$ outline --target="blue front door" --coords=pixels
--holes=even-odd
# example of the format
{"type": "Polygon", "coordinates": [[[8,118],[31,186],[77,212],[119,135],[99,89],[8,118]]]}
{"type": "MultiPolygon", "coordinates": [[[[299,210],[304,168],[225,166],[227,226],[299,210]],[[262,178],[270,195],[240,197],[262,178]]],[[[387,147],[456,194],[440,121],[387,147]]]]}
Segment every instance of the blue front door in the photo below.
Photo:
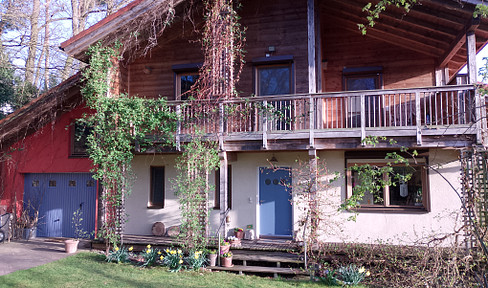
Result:
{"type": "Polygon", "coordinates": [[[289,168],[283,168],[273,169],[264,167],[260,167],[259,183],[260,215],[260,236],[273,236],[292,237],[292,198],[290,185],[291,183],[291,173],[289,168]]]}
{"type": "Polygon", "coordinates": [[[89,233],[95,230],[96,214],[96,182],[90,173],[36,173],[34,174],[25,174],[24,183],[24,209],[35,210],[39,210],[39,222],[37,228],[37,236],[44,237],[76,237],[72,223],[73,213],[80,208],[83,220],[81,221],[83,230],[89,233]]]}

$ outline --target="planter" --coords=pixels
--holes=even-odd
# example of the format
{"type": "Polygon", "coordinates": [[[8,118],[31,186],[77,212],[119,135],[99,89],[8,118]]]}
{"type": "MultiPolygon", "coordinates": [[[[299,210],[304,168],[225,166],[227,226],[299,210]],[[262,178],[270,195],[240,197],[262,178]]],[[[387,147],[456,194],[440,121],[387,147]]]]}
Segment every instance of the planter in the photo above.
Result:
{"type": "Polygon", "coordinates": [[[24,228],[23,235],[23,239],[28,240],[30,240],[36,238],[37,228],[35,227],[31,227],[33,228],[24,228]]]}
{"type": "Polygon", "coordinates": [[[210,254],[208,255],[209,259],[209,266],[216,266],[217,258],[217,254],[210,254]]]}
{"type": "Polygon", "coordinates": [[[240,239],[238,240],[231,240],[228,242],[232,245],[229,246],[234,247],[240,247],[241,245],[241,241],[240,239]]]}
{"type": "Polygon", "coordinates": [[[225,246],[220,246],[220,253],[223,254],[229,252],[230,248],[230,245],[223,245],[225,246]]]}
{"type": "Polygon", "coordinates": [[[232,257],[221,257],[221,263],[223,267],[233,267],[232,261],[232,257]]]}
{"type": "Polygon", "coordinates": [[[75,253],[77,250],[79,242],[79,240],[72,239],[68,239],[64,241],[65,245],[65,252],[68,253],[75,253]]]}
{"type": "Polygon", "coordinates": [[[235,238],[236,237],[239,239],[243,239],[244,237],[244,231],[234,231],[235,238]]]}

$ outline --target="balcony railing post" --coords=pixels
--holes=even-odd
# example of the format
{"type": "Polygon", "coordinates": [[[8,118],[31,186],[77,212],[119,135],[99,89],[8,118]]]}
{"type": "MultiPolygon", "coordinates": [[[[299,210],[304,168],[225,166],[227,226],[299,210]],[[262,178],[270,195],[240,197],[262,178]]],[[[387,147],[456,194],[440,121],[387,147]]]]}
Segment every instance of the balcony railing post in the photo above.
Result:
{"type": "Polygon", "coordinates": [[[364,95],[360,95],[361,114],[361,145],[364,146],[364,140],[366,137],[366,129],[365,131],[366,123],[366,118],[365,95],[363,94],[364,95]]]}
{"type": "Polygon", "coordinates": [[[416,123],[416,129],[417,145],[422,145],[422,141],[421,118],[421,110],[420,97],[420,93],[421,92],[417,91],[415,93],[415,105],[416,113],[415,111],[416,123]]]}
{"type": "Polygon", "coordinates": [[[267,101],[265,100],[263,100],[263,110],[264,108],[263,115],[263,148],[266,149],[268,148],[267,138],[268,122],[268,112],[267,101]]]}
{"type": "Polygon", "coordinates": [[[224,143],[223,139],[224,135],[224,105],[221,101],[219,104],[219,134],[218,132],[219,146],[220,150],[223,151],[224,149],[224,143]]]}
{"type": "Polygon", "coordinates": [[[182,105],[178,104],[176,106],[177,125],[176,136],[175,134],[176,147],[177,151],[181,151],[181,138],[180,140],[182,122],[181,119],[181,106],[182,105]]]}
{"type": "Polygon", "coordinates": [[[314,132],[315,124],[314,126],[315,118],[315,113],[314,100],[312,97],[312,95],[309,95],[309,122],[310,120],[309,127],[309,144],[310,148],[313,148],[314,146],[314,132]]]}

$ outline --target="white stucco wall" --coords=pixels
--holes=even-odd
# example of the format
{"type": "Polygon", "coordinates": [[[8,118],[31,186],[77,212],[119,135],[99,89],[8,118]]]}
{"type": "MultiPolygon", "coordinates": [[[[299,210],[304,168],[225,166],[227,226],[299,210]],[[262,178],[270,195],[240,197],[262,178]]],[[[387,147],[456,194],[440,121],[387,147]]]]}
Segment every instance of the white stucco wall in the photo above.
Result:
{"type": "MultiPolygon", "coordinates": [[[[385,242],[412,244],[426,237],[453,232],[456,223],[455,218],[460,209],[460,201],[447,182],[434,172],[429,170],[430,212],[418,213],[399,212],[395,213],[375,213],[367,212],[359,214],[356,222],[346,220],[352,214],[348,212],[336,212],[338,206],[345,196],[345,181],[343,177],[332,183],[326,193],[327,204],[329,208],[327,220],[321,233],[322,240],[332,242],[355,242],[372,243],[378,240],[385,242]]],[[[167,227],[179,224],[179,204],[175,196],[172,181],[176,175],[174,167],[175,155],[151,155],[149,156],[136,156],[133,162],[133,166],[136,177],[132,193],[127,200],[126,208],[129,218],[125,231],[130,234],[150,235],[152,224],[157,221],[162,221],[167,227]],[[147,209],[147,203],[149,198],[150,176],[150,166],[165,166],[165,207],[161,209],[147,209]]],[[[258,197],[259,167],[269,167],[268,160],[274,155],[278,160],[277,167],[297,167],[296,159],[308,161],[308,152],[303,152],[264,153],[237,153],[237,160],[229,163],[232,167],[232,209],[229,214],[228,235],[232,228],[252,225],[259,234],[259,201],[258,197]]],[[[439,167],[439,171],[453,183],[455,187],[459,188],[460,169],[457,150],[434,149],[429,152],[430,165],[448,163],[439,167]]],[[[343,151],[319,151],[318,157],[325,162],[330,175],[320,175],[329,179],[334,172],[344,172],[345,160],[343,151]]],[[[211,230],[215,231],[219,225],[219,210],[212,210],[210,216],[211,230]]],[[[293,212],[294,230],[297,231],[300,218],[300,209],[295,205],[293,212]]],[[[213,192],[209,197],[213,206],[213,192]]],[[[214,175],[209,178],[213,185],[214,175]]]]}

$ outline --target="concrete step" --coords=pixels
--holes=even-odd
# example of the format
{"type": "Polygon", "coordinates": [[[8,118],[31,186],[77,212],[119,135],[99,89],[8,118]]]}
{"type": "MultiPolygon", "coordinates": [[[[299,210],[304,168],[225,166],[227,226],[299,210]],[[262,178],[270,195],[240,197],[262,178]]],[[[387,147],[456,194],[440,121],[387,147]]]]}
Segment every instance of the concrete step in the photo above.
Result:
{"type": "Polygon", "coordinates": [[[302,255],[291,253],[283,252],[261,251],[239,250],[231,250],[233,254],[233,259],[236,260],[245,261],[266,262],[287,263],[291,263],[302,264],[304,261],[302,255]]]}

